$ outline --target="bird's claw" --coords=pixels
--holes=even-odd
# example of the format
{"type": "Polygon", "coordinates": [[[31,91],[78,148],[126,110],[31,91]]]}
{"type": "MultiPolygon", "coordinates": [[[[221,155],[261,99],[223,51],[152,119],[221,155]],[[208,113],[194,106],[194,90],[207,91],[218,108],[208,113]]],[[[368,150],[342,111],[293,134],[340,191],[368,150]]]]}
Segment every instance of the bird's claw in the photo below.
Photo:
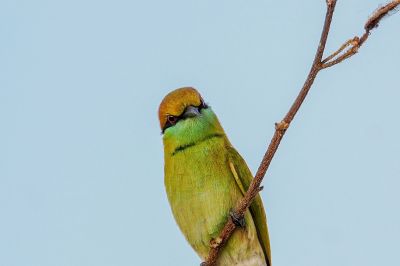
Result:
{"type": "Polygon", "coordinates": [[[244,228],[246,225],[245,219],[243,214],[243,216],[240,216],[233,211],[230,211],[230,216],[232,220],[233,223],[237,226],[241,228],[244,228]]]}

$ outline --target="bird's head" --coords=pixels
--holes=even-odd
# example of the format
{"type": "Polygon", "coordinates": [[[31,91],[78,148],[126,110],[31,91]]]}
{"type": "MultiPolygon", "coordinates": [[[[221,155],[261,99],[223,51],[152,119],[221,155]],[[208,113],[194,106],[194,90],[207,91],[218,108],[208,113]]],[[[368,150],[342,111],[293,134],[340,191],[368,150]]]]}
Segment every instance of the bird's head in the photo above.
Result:
{"type": "Polygon", "coordinates": [[[164,143],[166,142],[174,148],[195,143],[214,134],[225,134],[216,116],[209,106],[205,102],[197,90],[190,87],[183,87],[175,90],[167,94],[162,101],[159,107],[159,113],[158,111],[160,125],[163,135],[164,143]]]}

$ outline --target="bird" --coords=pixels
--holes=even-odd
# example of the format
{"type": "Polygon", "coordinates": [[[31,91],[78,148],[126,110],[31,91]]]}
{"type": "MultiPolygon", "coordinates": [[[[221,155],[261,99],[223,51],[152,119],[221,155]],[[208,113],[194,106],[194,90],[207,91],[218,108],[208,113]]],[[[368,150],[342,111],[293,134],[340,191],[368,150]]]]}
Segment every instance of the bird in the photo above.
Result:
{"type": "Polygon", "coordinates": [[[213,110],[203,99],[199,92],[194,87],[183,87],[172,91],[165,96],[161,102],[158,111],[158,116],[162,135],[164,151],[164,183],[167,196],[175,221],[188,242],[201,259],[205,261],[212,245],[217,243],[219,234],[230,216],[238,227],[222,249],[216,261],[216,266],[271,266],[271,253],[266,214],[261,197],[257,195],[249,208],[242,217],[236,216],[233,210],[238,201],[243,197],[247,190],[253,177],[245,161],[231,144],[213,110]]]}

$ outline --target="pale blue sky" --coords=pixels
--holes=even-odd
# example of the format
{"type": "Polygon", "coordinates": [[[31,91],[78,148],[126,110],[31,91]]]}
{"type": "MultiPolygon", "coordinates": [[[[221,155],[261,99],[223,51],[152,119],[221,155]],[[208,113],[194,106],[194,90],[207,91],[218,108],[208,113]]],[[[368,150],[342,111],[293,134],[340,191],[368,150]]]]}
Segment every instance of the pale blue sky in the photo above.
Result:
{"type": "MultiPolygon", "coordinates": [[[[232,142],[255,172],[273,132],[273,123],[282,118],[302,85],[316,49],[325,11],[325,1],[210,0],[130,1],[101,1],[1,0],[0,8],[0,266],[97,266],[164,265],[179,266],[198,265],[201,261],[189,247],[175,224],[168,205],[163,185],[163,161],[161,136],[157,118],[158,104],[167,92],[181,86],[195,86],[216,112],[232,142]]],[[[399,108],[400,14],[395,14],[383,22],[357,56],[340,65],[321,73],[303,107],[286,135],[266,177],[262,194],[268,214],[274,266],[349,266],[395,265],[398,261],[400,230],[400,143],[399,108]]],[[[345,40],[361,33],[367,17],[382,1],[339,1],[328,43],[328,51],[335,49],[345,40]]]]}

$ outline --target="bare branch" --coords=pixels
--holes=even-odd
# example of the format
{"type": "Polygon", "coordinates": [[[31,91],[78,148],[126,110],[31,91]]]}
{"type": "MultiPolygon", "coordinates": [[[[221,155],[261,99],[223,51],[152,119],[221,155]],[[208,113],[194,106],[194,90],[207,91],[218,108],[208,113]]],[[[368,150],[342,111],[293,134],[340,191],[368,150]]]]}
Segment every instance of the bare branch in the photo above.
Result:
{"type": "MultiPolygon", "coordinates": [[[[365,32],[361,38],[356,37],[346,42],[335,52],[323,60],[322,59],[326,44],[337,0],[326,0],[327,8],[324,24],[319,43],[313,63],[309,73],[303,86],[297,97],[282,121],[275,124],[275,132],[266,151],[255,176],[243,198],[237,204],[233,212],[238,216],[242,217],[251,204],[256,195],[261,191],[260,185],[278,148],[283,137],[290,124],[300,108],[310,89],[319,71],[323,69],[339,63],[357,53],[358,49],[367,39],[371,30],[377,27],[381,19],[394,9],[400,4],[400,0],[393,1],[374,12],[365,25],[365,32]],[[343,53],[346,48],[350,48],[343,53]]],[[[206,261],[201,264],[203,266],[211,266],[215,265],[219,253],[235,230],[236,226],[231,217],[229,216],[227,221],[220,234],[216,239],[211,241],[210,246],[210,251],[206,261]]]]}
{"type": "MultiPolygon", "coordinates": [[[[252,201],[259,191],[259,187],[263,178],[278,147],[282,138],[305,98],[318,72],[321,68],[321,61],[325,47],[331,23],[334,10],[336,4],[336,0],[327,0],[327,10],[325,18],[325,21],[319,44],[311,70],[301,91],[294,103],[285,117],[281,122],[276,124],[276,129],[274,135],[264,156],[256,174],[250,185],[248,190],[244,197],[239,201],[235,209],[235,213],[242,216],[250,205],[252,201]]],[[[213,245],[210,250],[209,255],[206,262],[202,263],[203,266],[211,266],[215,264],[219,252],[232,234],[236,227],[231,218],[229,218],[218,238],[221,240],[219,245],[213,245]]]]}

